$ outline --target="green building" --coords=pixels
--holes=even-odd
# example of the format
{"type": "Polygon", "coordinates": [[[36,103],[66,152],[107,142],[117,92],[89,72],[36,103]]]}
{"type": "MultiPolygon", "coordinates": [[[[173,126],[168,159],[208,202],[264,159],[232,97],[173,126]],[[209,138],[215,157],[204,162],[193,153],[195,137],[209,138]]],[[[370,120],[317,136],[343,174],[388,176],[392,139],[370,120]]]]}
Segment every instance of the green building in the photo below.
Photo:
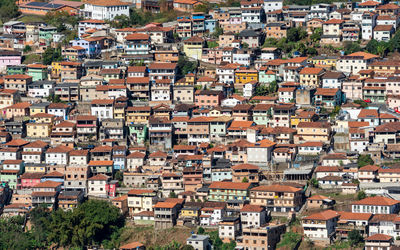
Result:
{"type": "Polygon", "coordinates": [[[212,182],[209,187],[208,201],[222,201],[224,202],[230,200],[248,200],[249,198],[249,189],[251,188],[251,184],[249,183],[233,182],[212,182]]]}
{"type": "Polygon", "coordinates": [[[27,74],[30,76],[32,76],[32,81],[41,81],[48,80],[48,69],[46,65],[36,64],[31,64],[27,66],[27,74]]]}
{"type": "Polygon", "coordinates": [[[259,82],[263,84],[266,84],[270,83],[274,81],[276,81],[276,75],[275,73],[271,71],[266,69],[266,67],[262,67],[259,71],[259,82]]]}
{"type": "Polygon", "coordinates": [[[253,121],[258,125],[267,125],[271,123],[272,121],[272,105],[266,104],[257,104],[253,109],[253,121]]]}
{"type": "Polygon", "coordinates": [[[130,124],[128,125],[129,131],[129,138],[131,143],[134,144],[143,144],[146,140],[147,139],[148,129],[147,125],[143,124],[130,124]]]}
{"type": "Polygon", "coordinates": [[[220,116],[222,117],[217,117],[210,121],[210,135],[211,141],[219,141],[216,139],[225,137],[227,133],[227,129],[230,125],[233,119],[233,118],[225,116],[220,116]]]}
{"type": "Polygon", "coordinates": [[[24,65],[8,65],[7,68],[7,75],[8,75],[25,74],[27,70],[27,67],[24,65]]]}
{"type": "Polygon", "coordinates": [[[46,44],[49,45],[53,39],[53,34],[57,33],[57,28],[55,27],[48,26],[46,27],[40,27],[39,30],[39,40],[47,41],[46,42],[46,44]]]}

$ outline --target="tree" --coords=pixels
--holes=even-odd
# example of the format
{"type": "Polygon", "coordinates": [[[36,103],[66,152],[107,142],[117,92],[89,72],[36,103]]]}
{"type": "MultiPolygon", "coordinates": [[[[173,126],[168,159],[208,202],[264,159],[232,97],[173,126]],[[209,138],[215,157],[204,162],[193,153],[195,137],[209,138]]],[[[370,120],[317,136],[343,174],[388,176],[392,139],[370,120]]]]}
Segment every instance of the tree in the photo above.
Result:
{"type": "Polygon", "coordinates": [[[257,96],[264,96],[268,94],[268,86],[264,85],[259,85],[255,88],[254,95],[257,96]]]}
{"type": "Polygon", "coordinates": [[[49,47],[46,48],[45,52],[44,52],[42,57],[42,61],[44,65],[49,65],[53,62],[57,61],[61,61],[63,59],[61,53],[61,48],[59,47],[55,49],[49,46],[49,47]]]}
{"type": "Polygon", "coordinates": [[[117,15],[117,17],[116,15],[111,23],[111,27],[119,29],[129,27],[131,23],[131,18],[125,15],[117,15]]]}
{"type": "Polygon", "coordinates": [[[204,234],[205,232],[204,228],[203,227],[199,227],[197,231],[197,234],[204,234]]]}
{"type": "Polygon", "coordinates": [[[248,183],[249,181],[245,176],[244,178],[243,176],[242,183],[248,183]]]}
{"type": "Polygon", "coordinates": [[[62,102],[59,95],[52,94],[47,97],[47,101],[54,103],[63,103],[63,100],[62,102]]]}
{"type": "Polygon", "coordinates": [[[211,35],[212,37],[217,38],[221,35],[223,34],[223,29],[220,27],[216,27],[214,31],[211,35]]]}
{"type": "Polygon", "coordinates": [[[242,45],[243,48],[245,49],[249,48],[249,44],[245,42],[243,42],[242,45]]]}
{"type": "Polygon", "coordinates": [[[214,41],[207,41],[207,47],[210,48],[215,48],[219,46],[218,42],[214,41]]]}
{"type": "Polygon", "coordinates": [[[312,178],[311,180],[310,178],[310,185],[315,188],[318,188],[319,187],[318,180],[316,178],[312,178]]]}
{"type": "Polygon", "coordinates": [[[307,37],[307,32],[303,29],[300,27],[293,27],[289,29],[288,28],[287,34],[287,38],[289,42],[298,42],[298,41],[303,39],[307,37]]]}
{"type": "Polygon", "coordinates": [[[349,54],[361,51],[362,50],[359,44],[360,43],[354,42],[345,41],[344,44],[344,48],[346,56],[348,54],[349,54]]]}
{"type": "Polygon", "coordinates": [[[376,51],[379,56],[384,57],[386,53],[387,49],[387,46],[385,42],[381,43],[380,42],[376,48],[376,51]]]}
{"type": "Polygon", "coordinates": [[[169,195],[169,198],[177,198],[177,196],[175,192],[173,191],[171,191],[169,195]]]}
{"type": "Polygon", "coordinates": [[[379,44],[379,42],[374,39],[373,39],[371,40],[370,40],[366,46],[366,50],[370,53],[375,54],[377,54],[377,48],[379,44]]]}
{"type": "Polygon", "coordinates": [[[363,238],[359,231],[355,229],[354,229],[348,233],[348,239],[351,244],[352,245],[356,245],[362,242],[363,240],[363,238]]]}
{"type": "Polygon", "coordinates": [[[0,3],[0,19],[3,23],[6,22],[12,18],[16,17],[19,14],[18,7],[15,0],[1,0],[0,3]]]}
{"type": "Polygon", "coordinates": [[[278,86],[277,81],[274,81],[270,82],[270,83],[268,87],[268,92],[270,93],[274,93],[278,90],[278,86]]]}
{"type": "Polygon", "coordinates": [[[371,157],[370,155],[365,154],[363,155],[359,155],[357,162],[359,168],[360,168],[367,165],[373,165],[374,163],[374,162],[371,157]]]}
{"type": "Polygon", "coordinates": [[[315,29],[314,29],[312,34],[310,36],[311,41],[315,43],[321,40],[322,30],[322,28],[317,28],[315,29]]]}
{"type": "Polygon", "coordinates": [[[180,250],[194,250],[194,247],[190,245],[185,245],[181,247],[180,250]]]}
{"type": "Polygon", "coordinates": [[[60,247],[82,247],[90,245],[101,245],[105,240],[108,244],[112,238],[116,238],[124,224],[124,220],[118,208],[106,201],[94,200],[88,200],[72,211],[58,210],[52,213],[50,219],[48,240],[60,247]]]}
{"type": "Polygon", "coordinates": [[[357,194],[357,199],[360,200],[367,198],[366,197],[366,193],[363,191],[359,191],[357,194]]]}
{"type": "Polygon", "coordinates": [[[120,171],[116,171],[115,176],[114,178],[119,181],[123,181],[123,172],[120,171]]]}
{"type": "Polygon", "coordinates": [[[23,50],[24,53],[27,53],[32,51],[32,47],[28,45],[26,45],[23,50]]]}
{"type": "Polygon", "coordinates": [[[178,74],[179,76],[183,76],[190,72],[194,72],[197,68],[197,61],[190,61],[187,57],[183,56],[180,56],[178,60],[177,66],[178,70],[178,74]]]}

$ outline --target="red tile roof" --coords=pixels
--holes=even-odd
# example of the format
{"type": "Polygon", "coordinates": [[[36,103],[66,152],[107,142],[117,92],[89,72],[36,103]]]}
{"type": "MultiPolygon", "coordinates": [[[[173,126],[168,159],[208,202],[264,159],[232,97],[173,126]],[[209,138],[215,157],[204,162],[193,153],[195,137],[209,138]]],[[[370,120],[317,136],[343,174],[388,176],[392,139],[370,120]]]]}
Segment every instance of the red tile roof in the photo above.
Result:
{"type": "Polygon", "coordinates": [[[225,189],[242,190],[247,190],[250,186],[252,184],[248,183],[242,183],[224,182],[212,182],[209,187],[209,189],[225,189]]]}
{"type": "Polygon", "coordinates": [[[288,192],[292,193],[301,191],[302,189],[294,187],[287,185],[274,184],[272,185],[266,185],[268,186],[263,185],[256,187],[253,188],[249,191],[259,191],[276,192],[288,192]]]}
{"type": "Polygon", "coordinates": [[[335,211],[331,210],[326,210],[321,212],[313,214],[304,218],[304,219],[311,220],[317,220],[326,221],[334,218],[339,217],[339,213],[335,211]]]}
{"type": "Polygon", "coordinates": [[[373,197],[368,197],[364,199],[357,201],[353,202],[352,205],[369,205],[386,206],[391,206],[400,203],[400,201],[395,200],[390,198],[380,196],[377,196],[373,197]]]}

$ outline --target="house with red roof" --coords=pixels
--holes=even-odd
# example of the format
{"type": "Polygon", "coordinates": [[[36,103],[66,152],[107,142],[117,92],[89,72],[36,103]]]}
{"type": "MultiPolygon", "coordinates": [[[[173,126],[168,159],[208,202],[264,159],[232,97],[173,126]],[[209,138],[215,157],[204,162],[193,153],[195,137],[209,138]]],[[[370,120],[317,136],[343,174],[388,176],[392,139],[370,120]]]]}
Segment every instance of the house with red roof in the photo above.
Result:
{"type": "Polygon", "coordinates": [[[336,228],[340,215],[338,212],[331,210],[326,210],[321,212],[315,213],[305,217],[302,220],[302,224],[305,236],[314,241],[322,242],[326,244],[330,244],[334,240],[336,233],[336,228]]]}
{"type": "Polygon", "coordinates": [[[351,204],[353,213],[364,213],[385,214],[397,214],[400,208],[400,201],[385,197],[381,196],[375,196],[373,197],[368,197],[364,199],[357,201],[356,201],[351,204]]]}
{"type": "Polygon", "coordinates": [[[365,238],[365,250],[384,249],[391,249],[391,248],[394,244],[394,237],[391,236],[386,234],[380,234],[378,233],[365,238]]]}
{"type": "Polygon", "coordinates": [[[58,182],[50,181],[45,181],[39,183],[34,186],[33,185],[32,191],[33,191],[31,195],[32,197],[32,206],[34,207],[43,206],[43,205],[49,208],[53,208],[54,209],[57,203],[57,197],[60,191],[61,191],[62,183],[58,182]]]}
{"type": "Polygon", "coordinates": [[[242,228],[253,227],[258,227],[262,226],[266,223],[266,219],[267,213],[266,208],[262,206],[246,204],[240,210],[240,215],[242,228]]]}
{"type": "Polygon", "coordinates": [[[303,192],[301,188],[289,185],[281,184],[273,184],[271,185],[263,185],[256,187],[250,188],[250,204],[253,205],[264,206],[270,211],[278,212],[282,212],[299,211],[299,210],[303,204],[303,192]]]}
{"type": "Polygon", "coordinates": [[[307,199],[307,204],[306,202],[307,208],[308,209],[332,209],[334,204],[335,204],[335,200],[329,198],[329,197],[322,195],[314,195],[308,198],[307,199]]]}
{"type": "Polygon", "coordinates": [[[367,165],[358,169],[358,180],[361,182],[373,182],[377,181],[378,173],[378,172],[380,169],[380,167],[373,165],[367,165]]]}

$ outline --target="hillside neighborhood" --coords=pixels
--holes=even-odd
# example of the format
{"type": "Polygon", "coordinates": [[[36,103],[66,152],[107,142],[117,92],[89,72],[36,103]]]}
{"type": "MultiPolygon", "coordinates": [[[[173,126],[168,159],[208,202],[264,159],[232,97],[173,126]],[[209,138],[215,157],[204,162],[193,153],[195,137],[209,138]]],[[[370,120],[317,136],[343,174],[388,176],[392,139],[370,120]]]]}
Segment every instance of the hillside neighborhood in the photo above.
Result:
{"type": "Polygon", "coordinates": [[[0,155],[0,249],[171,249],[194,250],[344,249],[388,250],[400,248],[400,30],[400,5],[396,2],[363,0],[359,2],[256,0],[227,1],[167,0],[95,0],[67,1],[5,0],[0,7],[0,155]]]}

